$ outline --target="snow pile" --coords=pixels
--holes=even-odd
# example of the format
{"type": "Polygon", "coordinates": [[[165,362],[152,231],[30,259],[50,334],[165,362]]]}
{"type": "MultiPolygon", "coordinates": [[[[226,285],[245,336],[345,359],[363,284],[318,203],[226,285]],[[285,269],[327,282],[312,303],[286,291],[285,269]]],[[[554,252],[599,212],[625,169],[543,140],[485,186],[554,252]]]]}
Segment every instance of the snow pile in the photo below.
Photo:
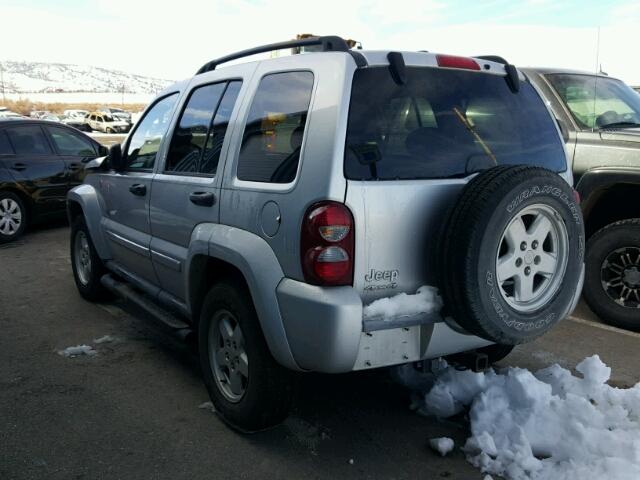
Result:
{"type": "Polygon", "coordinates": [[[93,340],[94,345],[95,344],[110,343],[116,341],[117,339],[116,337],[109,335],[105,335],[101,337],[93,340]]]}
{"type": "Polygon", "coordinates": [[[81,355],[85,355],[92,356],[97,354],[97,351],[90,346],[86,345],[78,345],[76,346],[71,346],[59,351],[58,350],[58,354],[66,357],[75,357],[81,355]]]}
{"type": "Polygon", "coordinates": [[[441,297],[439,296],[437,288],[430,286],[423,286],[418,289],[416,294],[409,295],[405,293],[401,293],[392,297],[381,298],[364,307],[364,318],[379,317],[390,318],[405,315],[411,315],[419,313],[430,313],[440,310],[443,304],[441,297]]]}
{"type": "Polygon", "coordinates": [[[612,371],[595,355],[582,361],[576,368],[582,378],[557,365],[532,373],[525,369],[509,368],[498,374],[494,372],[478,373],[447,368],[438,377],[432,389],[426,395],[420,412],[445,417],[459,413],[470,405],[471,436],[463,447],[469,461],[486,473],[498,475],[513,480],[558,480],[589,479],[634,480],[640,479],[640,384],[628,389],[619,389],[606,385],[612,371]]]}
{"type": "Polygon", "coordinates": [[[432,449],[437,452],[444,457],[453,450],[455,445],[454,441],[450,438],[446,437],[442,437],[438,438],[434,438],[429,440],[429,444],[432,449]]]}

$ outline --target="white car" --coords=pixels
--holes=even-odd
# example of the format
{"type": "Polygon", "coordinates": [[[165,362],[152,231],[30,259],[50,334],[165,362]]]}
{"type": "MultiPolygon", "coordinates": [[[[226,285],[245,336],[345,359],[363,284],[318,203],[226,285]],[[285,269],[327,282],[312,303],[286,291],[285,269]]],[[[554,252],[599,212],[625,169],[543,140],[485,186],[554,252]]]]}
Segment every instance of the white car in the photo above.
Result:
{"type": "Polygon", "coordinates": [[[86,110],[72,109],[70,110],[65,110],[63,113],[65,117],[72,117],[77,118],[84,119],[89,112],[86,110]]]}
{"type": "Polygon", "coordinates": [[[125,133],[129,131],[130,127],[129,123],[119,120],[117,120],[113,117],[109,115],[97,112],[93,112],[88,117],[87,122],[91,129],[106,133],[125,133]]]}

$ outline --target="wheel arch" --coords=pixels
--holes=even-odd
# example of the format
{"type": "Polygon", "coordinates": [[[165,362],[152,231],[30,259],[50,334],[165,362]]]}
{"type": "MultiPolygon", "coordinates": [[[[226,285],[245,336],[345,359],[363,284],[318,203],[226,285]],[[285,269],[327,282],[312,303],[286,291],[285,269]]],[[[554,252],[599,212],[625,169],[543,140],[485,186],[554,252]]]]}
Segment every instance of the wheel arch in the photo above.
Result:
{"type": "Polygon", "coordinates": [[[582,208],[585,221],[585,231],[587,239],[606,225],[627,219],[640,217],[640,203],[631,200],[640,196],[640,169],[619,169],[604,168],[587,171],[580,179],[576,187],[582,199],[582,208]]]}
{"type": "Polygon", "coordinates": [[[23,203],[27,211],[27,225],[28,225],[34,212],[34,205],[31,196],[16,184],[10,183],[0,183],[0,192],[9,192],[14,194],[18,196],[23,203]]]}
{"type": "Polygon", "coordinates": [[[91,235],[91,239],[98,254],[102,260],[111,259],[110,249],[103,235],[100,227],[100,223],[103,215],[103,210],[101,207],[98,194],[94,187],[88,184],[82,184],[69,191],[67,195],[67,214],[70,224],[80,215],[82,215],[91,235]]]}
{"type": "Polygon", "coordinates": [[[300,370],[293,357],[286,335],[276,295],[277,287],[284,277],[281,267],[274,252],[266,241],[255,234],[229,226],[216,224],[201,224],[193,231],[185,272],[187,302],[191,317],[197,328],[204,298],[213,285],[222,281],[232,281],[246,288],[253,302],[264,337],[271,352],[278,363],[290,369],[300,370]]]}

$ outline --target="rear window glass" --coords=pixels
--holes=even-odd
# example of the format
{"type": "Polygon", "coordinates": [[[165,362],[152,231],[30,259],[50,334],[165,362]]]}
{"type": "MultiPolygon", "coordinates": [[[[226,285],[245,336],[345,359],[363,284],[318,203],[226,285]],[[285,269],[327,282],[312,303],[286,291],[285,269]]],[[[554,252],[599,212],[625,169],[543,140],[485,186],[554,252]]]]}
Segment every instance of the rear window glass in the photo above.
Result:
{"type": "Polygon", "coordinates": [[[461,177],[500,164],[521,164],[541,166],[557,172],[567,169],[564,148],[552,117],[538,94],[528,82],[522,82],[519,93],[512,93],[503,77],[489,74],[451,69],[408,67],[406,85],[396,85],[386,67],[357,70],[354,75],[348,125],[345,156],[345,174],[348,179],[379,180],[461,177]]]}
{"type": "Polygon", "coordinates": [[[45,137],[43,132],[39,126],[35,125],[33,126],[22,126],[14,128],[7,128],[6,131],[17,155],[49,155],[53,153],[45,137]]]}

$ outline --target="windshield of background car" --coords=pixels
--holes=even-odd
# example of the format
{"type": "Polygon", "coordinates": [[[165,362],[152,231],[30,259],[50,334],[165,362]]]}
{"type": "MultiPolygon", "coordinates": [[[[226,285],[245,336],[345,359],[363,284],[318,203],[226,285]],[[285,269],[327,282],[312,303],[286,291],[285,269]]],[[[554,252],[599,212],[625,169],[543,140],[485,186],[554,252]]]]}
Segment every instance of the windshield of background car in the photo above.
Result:
{"type": "Polygon", "coordinates": [[[621,81],[600,76],[575,74],[550,74],[545,76],[571,112],[573,117],[580,127],[589,129],[602,127],[608,124],[625,123],[640,123],[640,95],[621,81]]]}
{"type": "Polygon", "coordinates": [[[387,66],[356,70],[353,81],[345,153],[345,176],[350,179],[367,180],[386,180],[461,177],[498,165],[521,164],[540,166],[557,172],[566,170],[566,158],[563,144],[555,122],[539,95],[527,81],[521,82],[520,91],[515,94],[510,90],[503,76],[463,70],[420,67],[407,67],[405,85],[395,84],[387,66]]]}

